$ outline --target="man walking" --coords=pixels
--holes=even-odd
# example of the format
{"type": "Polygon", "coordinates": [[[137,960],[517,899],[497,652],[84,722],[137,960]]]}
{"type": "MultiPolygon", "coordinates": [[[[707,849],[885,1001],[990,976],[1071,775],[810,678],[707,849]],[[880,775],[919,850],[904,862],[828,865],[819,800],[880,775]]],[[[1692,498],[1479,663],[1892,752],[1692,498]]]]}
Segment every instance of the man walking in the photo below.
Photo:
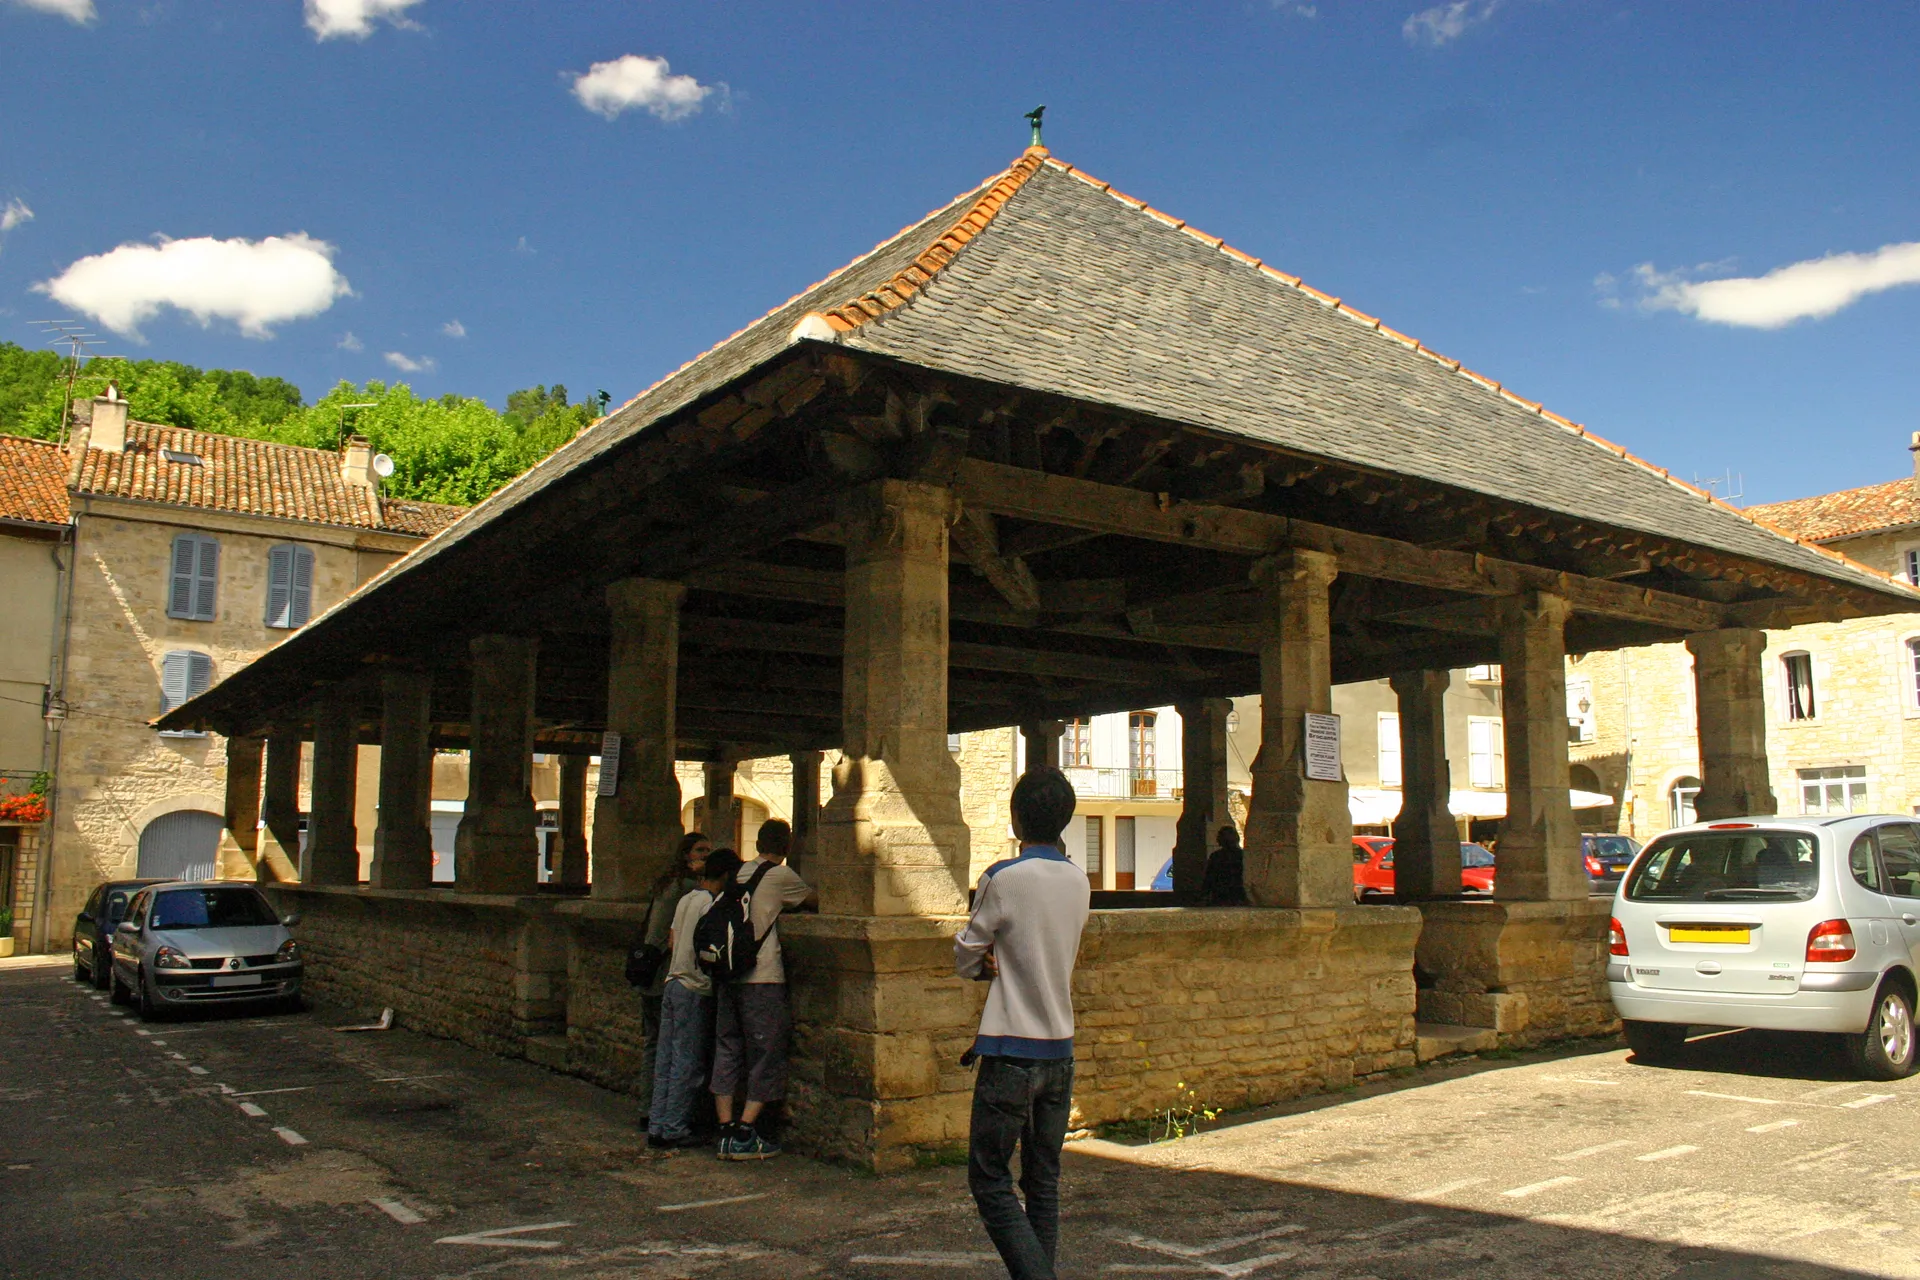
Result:
{"type": "Polygon", "coordinates": [[[981,876],[971,920],[956,940],[956,969],[961,977],[992,981],[976,1040],[962,1062],[979,1061],[970,1124],[969,1185],[985,1227],[1013,1280],[1054,1280],[1058,1232],[1058,1186],[1061,1149],[1069,1118],[1074,1075],[1071,979],[1090,901],[1089,878],[1065,856],[1060,838],[1078,803],[1071,785],[1059,769],[1042,765],[1021,776],[1011,795],[1012,822],[1021,847],[1017,858],[996,863],[981,876]],[[1019,1146],[1024,1207],[1014,1193],[1009,1161],[1019,1146]]]}

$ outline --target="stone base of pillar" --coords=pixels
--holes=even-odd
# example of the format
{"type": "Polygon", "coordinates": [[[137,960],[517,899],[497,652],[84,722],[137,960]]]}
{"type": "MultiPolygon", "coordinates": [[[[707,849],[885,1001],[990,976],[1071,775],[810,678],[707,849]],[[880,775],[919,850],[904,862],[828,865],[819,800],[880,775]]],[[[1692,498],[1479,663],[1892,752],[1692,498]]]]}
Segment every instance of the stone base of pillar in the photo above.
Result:
{"type": "Polygon", "coordinates": [[[1418,1003],[1420,1021],[1495,1029],[1502,1045],[1525,1046],[1559,1039],[1608,1035],[1619,1031],[1605,978],[1610,900],[1590,898],[1572,901],[1530,902],[1431,902],[1418,904],[1424,921],[1415,957],[1422,983],[1418,1003]]]}
{"type": "Polygon", "coordinates": [[[1352,822],[1346,782],[1307,781],[1291,758],[1283,755],[1281,768],[1267,777],[1256,760],[1253,797],[1245,833],[1245,879],[1250,899],[1260,906],[1329,907],[1352,902],[1351,844],[1352,822]]]}
{"type": "Polygon", "coordinates": [[[913,785],[898,776],[885,760],[847,757],[834,769],[832,798],[821,811],[818,855],[811,860],[825,912],[838,915],[919,916],[957,915],[966,913],[971,831],[960,805],[958,766],[945,757],[947,777],[935,778],[928,786],[913,785]]]}
{"type": "Polygon", "coordinates": [[[455,859],[456,890],[462,893],[494,895],[525,895],[537,892],[537,845],[534,833],[535,814],[530,800],[523,811],[499,809],[482,814],[469,814],[457,829],[455,859]]]}
{"type": "Polygon", "coordinates": [[[259,878],[257,852],[242,848],[229,830],[222,829],[217,849],[215,878],[222,880],[254,881],[259,878]]]}

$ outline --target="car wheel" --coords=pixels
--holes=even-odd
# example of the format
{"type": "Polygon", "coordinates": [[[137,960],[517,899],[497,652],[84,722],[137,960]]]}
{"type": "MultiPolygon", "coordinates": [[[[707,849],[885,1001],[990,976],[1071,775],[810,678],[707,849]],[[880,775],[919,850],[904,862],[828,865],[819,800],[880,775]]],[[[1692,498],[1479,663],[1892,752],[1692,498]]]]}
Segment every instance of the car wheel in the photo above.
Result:
{"type": "Polygon", "coordinates": [[[137,975],[137,1001],[139,1016],[143,1022],[153,1022],[161,1020],[164,1015],[163,1007],[152,991],[149,982],[143,973],[137,975]]]}
{"type": "Polygon", "coordinates": [[[73,961],[73,979],[76,984],[92,985],[91,973],[81,960],[79,954],[76,950],[73,961]]]}
{"type": "Polygon", "coordinates": [[[1900,1079],[1912,1074],[1916,1067],[1916,1045],[1912,996],[1894,982],[1881,987],[1876,997],[1873,1015],[1865,1032],[1847,1038],[1848,1057],[1855,1071],[1866,1079],[1885,1081],[1900,1079]]]}
{"type": "Polygon", "coordinates": [[[109,968],[110,997],[111,1003],[124,1006],[132,1003],[131,994],[122,981],[117,970],[109,968]]]}
{"type": "Polygon", "coordinates": [[[103,954],[103,949],[97,946],[92,949],[91,980],[96,989],[105,990],[109,988],[111,971],[111,957],[110,952],[103,954]]]}
{"type": "Polygon", "coordinates": [[[1649,1065],[1662,1065],[1676,1060],[1686,1041],[1688,1027],[1684,1025],[1631,1020],[1625,1020],[1623,1024],[1624,1036],[1636,1060],[1649,1065]]]}

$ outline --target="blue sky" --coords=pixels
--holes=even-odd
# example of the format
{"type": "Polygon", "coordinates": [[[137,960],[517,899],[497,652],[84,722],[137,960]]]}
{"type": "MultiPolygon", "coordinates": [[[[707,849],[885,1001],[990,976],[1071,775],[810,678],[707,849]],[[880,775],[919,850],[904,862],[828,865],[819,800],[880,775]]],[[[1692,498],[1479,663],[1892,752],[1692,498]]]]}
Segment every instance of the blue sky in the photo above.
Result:
{"type": "Polygon", "coordinates": [[[1742,472],[1747,502],[1798,496],[1905,474],[1907,437],[1920,423],[1920,265],[1920,187],[1911,139],[1920,135],[1920,11],[1907,4],[1605,3],[1571,0],[1048,4],[509,3],[491,0],[0,0],[0,338],[36,342],[27,319],[75,311],[33,290],[60,278],[120,329],[113,350],[282,375],[317,397],[338,378],[404,377],[423,393],[464,392],[500,403],[508,389],[554,381],[623,398],[1015,157],[1027,140],[1021,113],[1045,101],[1053,153],[1333,294],[1686,477],[1742,472]],[[208,310],[205,327],[166,299],[208,310]]]}

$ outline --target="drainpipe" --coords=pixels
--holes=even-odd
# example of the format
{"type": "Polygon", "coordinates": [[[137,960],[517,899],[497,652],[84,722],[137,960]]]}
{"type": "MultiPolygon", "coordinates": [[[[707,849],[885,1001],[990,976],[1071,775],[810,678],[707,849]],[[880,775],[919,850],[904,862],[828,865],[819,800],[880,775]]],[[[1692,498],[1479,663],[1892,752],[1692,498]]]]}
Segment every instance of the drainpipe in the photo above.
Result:
{"type": "Polygon", "coordinates": [[[56,570],[55,622],[58,640],[54,670],[49,673],[47,711],[61,708],[60,718],[46,721],[51,743],[51,760],[43,744],[43,764],[47,765],[50,779],[40,847],[33,920],[28,949],[35,954],[46,952],[50,924],[49,915],[60,792],[60,764],[64,737],[65,711],[64,687],[70,649],[73,585],[76,570],[78,518],[71,516],[65,534],[52,553],[56,570]],[[60,552],[63,546],[67,553],[63,564],[60,552]]]}

